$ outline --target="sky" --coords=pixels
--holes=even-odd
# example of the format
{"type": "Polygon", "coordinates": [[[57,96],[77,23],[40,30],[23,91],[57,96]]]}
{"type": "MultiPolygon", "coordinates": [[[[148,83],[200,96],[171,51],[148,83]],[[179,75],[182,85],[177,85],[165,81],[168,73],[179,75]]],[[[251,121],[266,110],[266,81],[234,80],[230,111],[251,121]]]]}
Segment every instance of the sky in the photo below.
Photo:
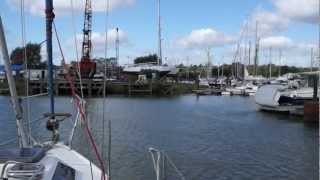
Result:
{"type": "MultiPolygon", "coordinates": [[[[314,58],[318,52],[319,34],[319,0],[200,0],[161,0],[161,4],[163,55],[163,61],[168,64],[202,64],[208,61],[207,51],[211,53],[210,60],[213,64],[231,63],[234,58],[245,63],[249,63],[248,57],[249,41],[254,49],[256,22],[258,22],[258,33],[261,47],[259,64],[263,64],[271,62],[277,64],[283,64],[299,66],[311,66],[311,49],[314,48],[314,58]]],[[[93,25],[92,30],[93,50],[92,57],[105,57],[106,28],[108,31],[108,46],[107,57],[115,57],[116,26],[120,29],[120,64],[132,63],[135,57],[142,56],[157,52],[157,0],[109,0],[109,15],[106,21],[107,0],[92,0],[93,10],[93,25]]],[[[2,0],[5,2],[0,4],[0,12],[5,28],[9,50],[22,45],[21,5],[23,1],[24,6],[26,42],[38,43],[44,41],[45,35],[44,0],[2,0]]],[[[68,62],[75,60],[81,56],[81,49],[84,0],[53,0],[56,16],[55,21],[65,57],[68,62]]],[[[54,45],[54,63],[59,64],[61,60],[61,55],[55,40],[54,45]]],[[[46,60],[45,47],[42,47],[42,59],[46,60]]]]}

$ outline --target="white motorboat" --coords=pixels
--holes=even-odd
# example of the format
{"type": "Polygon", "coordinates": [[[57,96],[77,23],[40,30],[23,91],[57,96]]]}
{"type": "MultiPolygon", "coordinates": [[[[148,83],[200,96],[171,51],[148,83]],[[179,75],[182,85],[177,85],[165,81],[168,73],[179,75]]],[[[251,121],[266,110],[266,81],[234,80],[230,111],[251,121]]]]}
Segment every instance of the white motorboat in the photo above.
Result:
{"type": "Polygon", "coordinates": [[[247,87],[243,86],[236,86],[238,87],[226,88],[226,92],[228,92],[232,95],[244,95],[245,93],[245,88],[247,87]]]}
{"type": "Polygon", "coordinates": [[[303,107],[304,103],[305,100],[310,99],[313,97],[311,96],[294,96],[293,97],[294,91],[290,89],[289,90],[287,86],[279,85],[267,85],[260,87],[255,96],[255,101],[258,106],[260,110],[272,111],[281,112],[293,112],[299,110],[303,107]]]}
{"type": "Polygon", "coordinates": [[[203,78],[199,79],[199,86],[204,87],[209,87],[210,85],[209,86],[209,81],[206,79],[201,79],[203,78]]]}
{"type": "Polygon", "coordinates": [[[251,84],[247,84],[245,90],[245,94],[250,96],[254,96],[258,90],[260,88],[258,86],[251,84]]]}
{"type": "Polygon", "coordinates": [[[250,83],[247,83],[249,84],[234,87],[232,88],[226,88],[226,91],[233,95],[246,95],[251,96],[255,95],[256,91],[257,93],[258,88],[259,87],[250,83]]]}
{"type": "Polygon", "coordinates": [[[223,91],[221,94],[221,95],[226,96],[230,96],[231,94],[231,93],[227,91],[223,91]]]}

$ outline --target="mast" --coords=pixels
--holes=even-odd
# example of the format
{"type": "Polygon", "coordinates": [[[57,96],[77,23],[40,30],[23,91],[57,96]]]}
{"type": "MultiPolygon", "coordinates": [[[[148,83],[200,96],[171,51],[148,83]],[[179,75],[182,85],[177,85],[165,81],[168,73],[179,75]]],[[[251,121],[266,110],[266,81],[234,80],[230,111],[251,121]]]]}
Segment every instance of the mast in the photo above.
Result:
{"type": "Polygon", "coordinates": [[[249,41],[249,45],[248,56],[248,64],[250,67],[251,63],[251,41],[249,41]]]}
{"type": "Polygon", "coordinates": [[[272,75],[272,47],[270,47],[269,50],[269,79],[271,79],[272,75]]]}
{"type": "Polygon", "coordinates": [[[256,41],[255,44],[256,42],[255,46],[255,50],[254,65],[254,76],[257,76],[258,72],[258,67],[259,51],[259,42],[260,40],[258,36],[258,20],[256,23],[256,33],[255,37],[256,35],[255,40],[256,41]]]}
{"type": "Polygon", "coordinates": [[[243,51],[242,53],[243,49],[243,47],[242,49],[240,44],[239,56],[239,60],[237,64],[237,76],[238,78],[241,77],[241,71],[240,73],[241,68],[242,67],[240,67],[243,60],[243,51]]]}
{"type": "Polygon", "coordinates": [[[46,0],[46,11],[45,9],[46,15],[46,38],[48,63],[48,92],[50,99],[50,112],[52,117],[50,118],[55,119],[54,114],[55,114],[54,103],[53,84],[53,71],[52,52],[52,25],[54,17],[55,16],[53,12],[53,1],[51,0],[46,0]]]}
{"type": "Polygon", "coordinates": [[[280,48],[279,53],[279,70],[278,74],[279,73],[278,75],[280,78],[281,74],[281,70],[282,66],[281,68],[282,62],[282,51],[280,48]]]}
{"type": "Polygon", "coordinates": [[[157,0],[158,14],[158,57],[159,55],[158,60],[158,65],[161,65],[162,63],[162,44],[161,29],[161,13],[160,0],[157,0]]]}
{"type": "MultiPolygon", "coordinates": [[[[318,71],[320,71],[320,23],[318,23],[318,29],[319,27],[318,31],[319,35],[318,33],[318,39],[319,37],[318,42],[318,60],[317,58],[318,63],[317,61],[318,71]]],[[[320,0],[318,2],[318,14],[320,17],[320,0]]]]}
{"type": "Polygon", "coordinates": [[[120,42],[119,37],[119,29],[117,26],[116,31],[116,65],[120,64],[119,63],[119,46],[120,42]]]}
{"type": "Polygon", "coordinates": [[[18,138],[20,147],[26,147],[28,146],[27,142],[27,138],[23,129],[22,115],[22,111],[21,107],[19,103],[16,89],[16,85],[13,77],[10,62],[9,55],[6,42],[1,16],[0,17],[0,45],[4,62],[5,69],[9,87],[11,96],[11,100],[16,116],[16,122],[18,134],[18,138]]]}
{"type": "Polygon", "coordinates": [[[211,59],[210,48],[208,48],[207,53],[208,62],[207,71],[207,78],[208,80],[211,76],[211,72],[212,74],[211,69],[211,59]]]}
{"type": "Polygon", "coordinates": [[[190,71],[190,67],[189,62],[190,60],[188,55],[187,58],[187,75],[186,73],[187,77],[187,81],[189,81],[190,71]]]}
{"type": "Polygon", "coordinates": [[[313,70],[313,61],[314,55],[313,48],[311,48],[310,62],[310,72],[314,71],[313,70]]]}

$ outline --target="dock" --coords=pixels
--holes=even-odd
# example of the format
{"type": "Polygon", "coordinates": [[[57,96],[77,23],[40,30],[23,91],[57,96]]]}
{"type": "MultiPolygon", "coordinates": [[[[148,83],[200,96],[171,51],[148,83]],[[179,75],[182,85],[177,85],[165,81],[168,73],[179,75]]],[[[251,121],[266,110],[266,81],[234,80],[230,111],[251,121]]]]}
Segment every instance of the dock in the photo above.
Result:
{"type": "Polygon", "coordinates": [[[225,91],[222,89],[213,89],[209,88],[207,89],[203,89],[193,90],[194,93],[198,95],[223,95],[221,94],[225,91]]]}
{"type": "MultiPolygon", "coordinates": [[[[144,83],[127,82],[113,81],[106,81],[106,94],[123,94],[131,96],[136,95],[174,95],[174,89],[175,83],[166,83],[159,81],[151,81],[144,83]]],[[[103,80],[97,80],[83,79],[82,81],[78,80],[74,80],[74,85],[78,93],[80,93],[82,85],[83,94],[87,97],[99,97],[103,96],[104,84],[103,80]]],[[[68,81],[59,79],[54,81],[54,92],[56,96],[71,95],[71,89],[68,81]]],[[[47,80],[31,80],[29,83],[29,94],[41,94],[47,92],[47,80]]]]}

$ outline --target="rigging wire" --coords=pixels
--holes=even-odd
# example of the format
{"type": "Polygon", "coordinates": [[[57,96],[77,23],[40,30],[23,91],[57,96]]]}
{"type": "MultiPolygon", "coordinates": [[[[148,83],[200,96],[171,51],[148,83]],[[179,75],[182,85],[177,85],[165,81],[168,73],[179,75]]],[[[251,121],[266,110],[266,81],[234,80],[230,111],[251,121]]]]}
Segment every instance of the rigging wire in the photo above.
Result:
{"type": "Polygon", "coordinates": [[[156,179],[159,180],[160,180],[160,172],[162,171],[162,179],[163,177],[165,180],[165,160],[167,159],[169,163],[180,177],[182,180],[186,180],[185,176],[183,174],[177,167],[168,155],[163,151],[161,151],[157,149],[151,147],[150,149],[149,147],[149,152],[151,155],[152,160],[155,173],[156,173],[156,179]],[[161,170],[160,164],[161,158],[162,160],[162,167],[163,169],[161,170]]]}
{"type": "MultiPolygon", "coordinates": [[[[81,97],[78,96],[76,92],[76,88],[73,82],[73,80],[67,70],[66,64],[64,64],[64,68],[66,73],[65,78],[70,86],[72,97],[73,95],[73,102],[77,109],[78,109],[80,117],[81,120],[84,125],[84,129],[86,133],[93,148],[95,154],[100,165],[101,171],[101,179],[104,180],[109,179],[105,177],[106,171],[105,172],[105,167],[101,154],[98,149],[97,146],[95,139],[91,130],[88,124],[88,119],[85,113],[83,100],[83,96],[81,97]]],[[[64,60],[64,57],[60,42],[59,40],[58,40],[58,44],[60,51],[61,54],[64,60]]],[[[60,39],[59,38],[54,22],[53,24],[57,39],[60,39]]],[[[82,90],[82,85],[81,87],[81,92],[82,90]]]]}
{"type": "Polygon", "coordinates": [[[233,68],[232,69],[232,75],[237,77],[239,75],[237,74],[238,72],[238,67],[237,63],[238,65],[237,61],[239,57],[238,57],[241,52],[241,44],[244,38],[244,37],[246,30],[246,24],[242,24],[240,34],[240,38],[238,40],[237,44],[236,51],[233,57],[233,63],[235,63],[236,67],[236,68],[233,68]],[[235,70],[236,69],[237,72],[235,72],[234,72],[235,70]]]}
{"type": "Polygon", "coordinates": [[[65,57],[63,52],[62,49],[59,37],[58,38],[58,34],[56,26],[55,21],[53,21],[53,26],[56,38],[58,45],[62,60],[62,65],[65,66],[65,57]]]}
{"type": "Polygon", "coordinates": [[[72,27],[74,35],[74,39],[75,49],[77,66],[76,71],[78,75],[80,83],[80,90],[81,94],[80,94],[83,99],[84,97],[82,82],[81,74],[80,65],[78,46],[77,34],[76,29],[75,16],[74,9],[74,5],[73,0],[70,0],[71,11],[72,21],[72,27]]]}
{"type": "Polygon", "coordinates": [[[176,166],[166,153],[163,152],[164,156],[168,159],[168,161],[175,170],[182,180],[186,180],[186,179],[182,173],[176,166]]]}
{"type": "MultiPolygon", "coordinates": [[[[25,20],[26,22],[25,13],[25,2],[24,0],[20,0],[20,15],[21,33],[21,41],[23,49],[23,60],[25,68],[25,75],[27,76],[25,79],[25,85],[26,97],[30,96],[29,95],[29,79],[30,73],[28,65],[27,53],[26,40],[26,25],[25,20]]],[[[30,101],[31,100],[27,99],[26,111],[27,127],[28,144],[30,145],[31,141],[31,134],[32,132],[30,124],[30,118],[31,120],[30,113],[30,101]]]]}
{"type": "MultiPolygon", "coordinates": [[[[107,77],[106,79],[107,73],[107,66],[108,48],[108,32],[109,14],[109,0],[106,0],[106,4],[105,21],[105,42],[104,57],[105,55],[104,64],[104,77],[103,90],[103,94],[102,117],[102,154],[103,158],[105,158],[105,148],[106,150],[105,143],[105,115],[106,101],[105,103],[106,97],[106,85],[107,77]]],[[[108,160],[108,175],[110,172],[110,165],[108,160]]],[[[108,158],[109,160],[109,157],[108,158]]]]}

